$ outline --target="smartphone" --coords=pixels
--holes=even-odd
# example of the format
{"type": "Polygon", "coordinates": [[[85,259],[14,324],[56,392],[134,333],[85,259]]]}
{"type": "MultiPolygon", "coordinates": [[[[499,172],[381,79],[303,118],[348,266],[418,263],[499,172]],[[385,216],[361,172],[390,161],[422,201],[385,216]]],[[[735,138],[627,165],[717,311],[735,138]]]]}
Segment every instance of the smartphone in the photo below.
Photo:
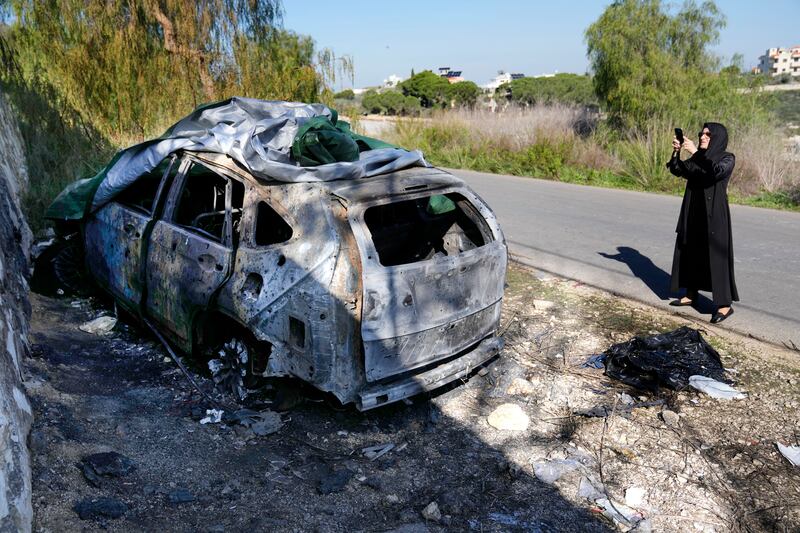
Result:
{"type": "Polygon", "coordinates": [[[684,141],[683,132],[681,128],[675,128],[675,136],[681,145],[682,145],[684,141]]]}

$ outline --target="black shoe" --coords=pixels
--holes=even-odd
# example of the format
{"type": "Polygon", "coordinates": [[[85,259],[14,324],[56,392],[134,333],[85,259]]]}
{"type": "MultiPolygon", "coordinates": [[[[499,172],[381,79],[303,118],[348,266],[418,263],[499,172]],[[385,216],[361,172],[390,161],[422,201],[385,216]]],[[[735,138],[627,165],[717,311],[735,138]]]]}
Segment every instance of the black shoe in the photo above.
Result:
{"type": "Polygon", "coordinates": [[[723,321],[734,313],[734,309],[731,307],[727,313],[723,314],[718,311],[716,311],[710,321],[711,323],[715,324],[723,321]]]}
{"type": "Polygon", "coordinates": [[[695,303],[693,302],[695,301],[691,300],[688,302],[684,302],[680,300],[682,299],[678,299],[670,302],[669,303],[670,306],[678,307],[685,306],[691,306],[695,303]]]}

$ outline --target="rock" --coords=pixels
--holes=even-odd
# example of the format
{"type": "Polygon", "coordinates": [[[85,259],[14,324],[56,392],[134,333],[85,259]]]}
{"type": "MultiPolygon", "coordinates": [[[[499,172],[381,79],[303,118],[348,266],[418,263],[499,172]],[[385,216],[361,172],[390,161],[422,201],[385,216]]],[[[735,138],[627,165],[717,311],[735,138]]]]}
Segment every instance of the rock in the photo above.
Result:
{"type": "Polygon", "coordinates": [[[635,403],[635,401],[633,397],[628,394],[624,392],[620,394],[620,401],[625,405],[631,405],[635,403]]]}
{"type": "Polygon", "coordinates": [[[100,316],[100,317],[85,323],[79,326],[79,330],[96,335],[109,335],[118,321],[115,317],[107,316],[100,316]]]}
{"type": "Polygon", "coordinates": [[[400,502],[400,498],[395,494],[387,494],[386,499],[387,503],[394,504],[396,504],[400,502]]]}
{"type": "Polygon", "coordinates": [[[135,470],[135,465],[134,461],[127,457],[116,452],[102,452],[83,457],[78,465],[88,483],[93,486],[98,488],[102,486],[102,477],[123,477],[135,470]]]}
{"type": "Polygon", "coordinates": [[[318,492],[323,495],[330,494],[342,490],[347,484],[353,476],[355,474],[351,470],[344,468],[342,469],[334,470],[328,475],[321,479],[318,486],[318,492]]]}
{"type": "Polygon", "coordinates": [[[525,396],[529,395],[534,394],[536,390],[532,383],[527,380],[520,378],[515,378],[509,386],[506,391],[508,395],[520,395],[525,396]]]}
{"type": "Polygon", "coordinates": [[[167,500],[169,503],[174,505],[192,502],[196,500],[195,496],[186,488],[177,488],[167,494],[167,500]]]}
{"type": "Polygon", "coordinates": [[[364,480],[364,484],[376,490],[377,491],[382,492],[386,490],[386,484],[381,476],[373,475],[368,477],[364,480]]]}
{"type": "Polygon", "coordinates": [[[547,310],[551,308],[555,305],[554,302],[545,300],[536,300],[535,298],[534,303],[534,308],[537,310],[543,310],[541,311],[547,310]]]}
{"type": "Polygon", "coordinates": [[[429,503],[422,511],[422,516],[427,520],[435,522],[439,522],[442,517],[441,513],[436,502],[435,501],[429,503]]]}
{"type": "Polygon", "coordinates": [[[521,407],[515,404],[506,403],[501,405],[490,414],[487,418],[487,422],[494,428],[505,431],[523,431],[527,429],[529,424],[529,419],[521,407]]]}
{"type": "Polygon", "coordinates": [[[0,416],[0,531],[30,531],[32,518],[30,455],[26,444],[32,420],[32,409],[27,399],[21,378],[25,354],[30,353],[28,319],[30,311],[28,295],[29,251],[33,238],[20,208],[20,193],[25,191],[28,180],[24,145],[13,110],[8,104],[4,94],[0,93],[0,196],[0,295],[0,416]]]}
{"type": "Polygon", "coordinates": [[[73,508],[81,520],[98,519],[106,518],[115,519],[122,517],[128,510],[127,504],[115,498],[102,497],[95,499],[86,499],[76,503],[73,508]]]}
{"type": "Polygon", "coordinates": [[[645,493],[645,489],[638,487],[629,487],[625,492],[625,504],[631,507],[640,507],[644,501],[645,493]]]}
{"type": "Polygon", "coordinates": [[[678,414],[673,411],[667,409],[663,409],[661,413],[661,417],[666,424],[671,427],[678,427],[680,423],[680,419],[678,414]]]}

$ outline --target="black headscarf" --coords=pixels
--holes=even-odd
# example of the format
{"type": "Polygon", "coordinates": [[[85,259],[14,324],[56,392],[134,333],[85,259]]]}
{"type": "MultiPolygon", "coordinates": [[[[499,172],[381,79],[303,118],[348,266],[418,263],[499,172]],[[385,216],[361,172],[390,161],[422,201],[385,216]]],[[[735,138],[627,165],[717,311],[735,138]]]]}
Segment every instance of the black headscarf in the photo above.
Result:
{"type": "MultiPolygon", "coordinates": [[[[710,133],[710,139],[708,148],[704,149],[698,149],[698,153],[700,157],[704,157],[709,160],[714,164],[718,164],[721,159],[729,153],[726,150],[728,142],[728,135],[727,130],[724,125],[714,122],[708,122],[703,125],[704,130],[706,127],[710,133]]],[[[697,136],[699,140],[700,135],[697,136]]]]}

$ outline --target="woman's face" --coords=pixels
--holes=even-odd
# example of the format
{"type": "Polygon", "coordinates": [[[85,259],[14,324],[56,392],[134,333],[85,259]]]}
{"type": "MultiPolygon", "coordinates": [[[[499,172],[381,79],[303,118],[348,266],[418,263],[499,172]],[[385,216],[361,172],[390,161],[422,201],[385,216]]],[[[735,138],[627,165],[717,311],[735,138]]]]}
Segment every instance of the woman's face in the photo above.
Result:
{"type": "Polygon", "coordinates": [[[699,148],[703,149],[707,149],[709,145],[710,139],[710,133],[709,129],[704,127],[700,135],[699,142],[699,148]]]}

